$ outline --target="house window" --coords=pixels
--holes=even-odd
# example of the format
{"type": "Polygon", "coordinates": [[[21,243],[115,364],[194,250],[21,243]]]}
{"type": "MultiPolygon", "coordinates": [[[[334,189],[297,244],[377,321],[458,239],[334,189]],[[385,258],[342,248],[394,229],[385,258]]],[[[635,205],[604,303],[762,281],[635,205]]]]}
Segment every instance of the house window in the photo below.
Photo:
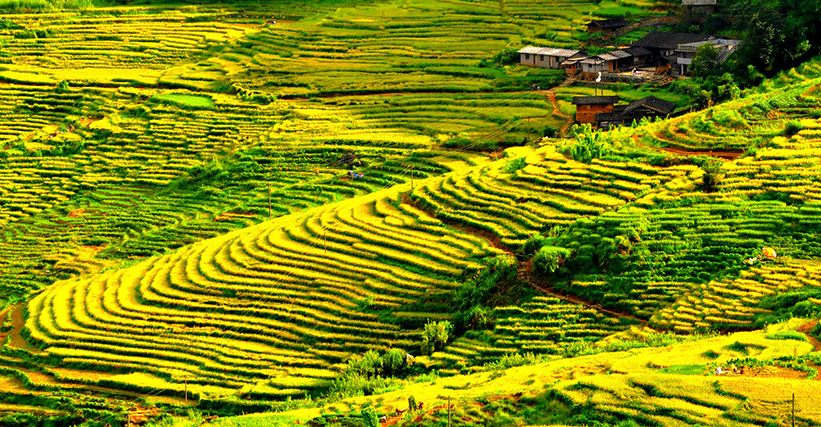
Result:
{"type": "Polygon", "coordinates": [[[544,61],[544,55],[540,55],[540,61],[544,61]]]}
{"type": "Polygon", "coordinates": [[[530,54],[525,54],[525,59],[528,60],[530,59],[530,54]]]}

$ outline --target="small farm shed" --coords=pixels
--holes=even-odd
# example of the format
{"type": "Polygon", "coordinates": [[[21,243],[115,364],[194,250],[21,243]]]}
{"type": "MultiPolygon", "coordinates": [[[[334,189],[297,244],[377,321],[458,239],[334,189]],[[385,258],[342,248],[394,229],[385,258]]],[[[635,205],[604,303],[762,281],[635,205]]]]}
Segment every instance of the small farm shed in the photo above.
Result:
{"type": "Polygon", "coordinates": [[[600,129],[608,130],[613,127],[627,123],[632,123],[633,120],[639,121],[643,118],[665,117],[671,114],[675,110],[676,104],[653,96],[649,96],[632,102],[627,105],[615,106],[612,112],[598,113],[595,116],[595,122],[600,129]]]}
{"type": "Polygon", "coordinates": [[[687,13],[698,15],[710,15],[715,13],[717,9],[717,0],[682,0],[681,6],[685,9],[687,13]]]}
{"type": "Polygon", "coordinates": [[[588,24],[587,28],[587,32],[590,34],[599,33],[608,34],[608,35],[619,29],[623,28],[629,25],[629,22],[622,18],[614,18],[616,19],[598,20],[594,20],[588,24]]]}
{"type": "Polygon", "coordinates": [[[533,47],[529,46],[517,51],[520,55],[520,64],[553,69],[560,69],[565,61],[573,59],[586,57],[586,52],[579,50],[557,48],[545,47],[533,47]]]}
{"type": "Polygon", "coordinates": [[[572,100],[572,104],[576,106],[576,121],[582,123],[596,124],[596,113],[612,113],[614,110],[614,106],[620,99],[616,96],[593,96],[591,97],[574,97],[572,100]]]}

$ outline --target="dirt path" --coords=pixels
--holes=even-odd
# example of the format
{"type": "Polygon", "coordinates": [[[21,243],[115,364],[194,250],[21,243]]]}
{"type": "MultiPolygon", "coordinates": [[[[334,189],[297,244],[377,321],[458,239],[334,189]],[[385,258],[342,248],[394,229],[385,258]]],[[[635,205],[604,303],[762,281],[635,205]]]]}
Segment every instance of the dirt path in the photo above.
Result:
{"type": "Polygon", "coordinates": [[[811,335],[811,331],[815,328],[819,321],[815,320],[804,325],[797,330],[806,335],[809,341],[813,346],[815,351],[821,351],[821,341],[815,337],[811,335]]]}
{"type": "Polygon", "coordinates": [[[594,304],[577,296],[572,295],[561,292],[547,285],[545,282],[535,279],[532,274],[532,264],[528,261],[526,262],[520,262],[518,276],[521,280],[527,283],[542,294],[552,296],[568,302],[585,306],[587,308],[605,313],[615,317],[625,317],[636,321],[646,326],[648,321],[638,317],[631,313],[622,311],[605,308],[599,304],[594,304]]]}
{"type": "Polygon", "coordinates": [[[663,151],[684,156],[707,156],[721,158],[727,160],[733,160],[737,159],[743,155],[743,150],[738,149],[716,150],[689,150],[679,147],[660,147],[652,146],[640,143],[637,136],[633,134],[633,143],[637,146],[653,150],[663,151]]]}
{"type": "Polygon", "coordinates": [[[555,92],[558,89],[567,87],[578,81],[579,77],[578,75],[576,76],[570,76],[564,80],[561,84],[547,91],[543,91],[549,100],[553,107],[552,114],[558,117],[565,119],[566,121],[559,130],[558,132],[560,136],[564,137],[574,122],[572,116],[566,114],[561,111],[559,107],[555,92]]]}
{"type": "MultiPolygon", "coordinates": [[[[605,308],[598,304],[594,304],[590,302],[573,295],[562,293],[552,288],[546,284],[535,279],[532,275],[532,266],[530,260],[523,261],[517,257],[518,269],[518,276],[521,281],[528,284],[542,294],[549,295],[571,303],[582,305],[588,308],[603,312],[615,317],[624,317],[632,319],[646,326],[648,321],[637,317],[631,313],[605,308]]],[[[484,238],[494,247],[503,251],[510,255],[514,255],[513,251],[504,244],[499,237],[489,231],[480,229],[442,218],[436,217],[434,212],[429,211],[419,203],[415,203],[405,192],[401,197],[402,203],[409,204],[425,212],[429,215],[438,219],[447,225],[469,234],[484,238]]]]}

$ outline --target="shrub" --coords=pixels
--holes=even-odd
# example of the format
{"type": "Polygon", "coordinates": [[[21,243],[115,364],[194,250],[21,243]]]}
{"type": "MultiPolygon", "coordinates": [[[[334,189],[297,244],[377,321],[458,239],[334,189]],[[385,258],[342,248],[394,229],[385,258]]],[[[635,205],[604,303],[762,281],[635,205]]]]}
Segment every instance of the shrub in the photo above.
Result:
{"type": "Polygon", "coordinates": [[[783,134],[788,137],[794,136],[800,132],[804,128],[800,121],[796,120],[790,120],[785,126],[783,134]]]}
{"type": "Polygon", "coordinates": [[[448,321],[431,321],[426,324],[422,333],[423,342],[422,347],[422,352],[429,355],[436,351],[443,349],[448,342],[453,325],[448,321]]]}
{"type": "Polygon", "coordinates": [[[593,159],[605,157],[611,150],[610,144],[602,138],[602,133],[598,131],[593,131],[590,124],[585,124],[581,126],[575,125],[571,128],[571,132],[576,138],[576,142],[565,149],[565,152],[573,159],[579,162],[586,163],[590,163],[593,159]]]}
{"type": "Polygon", "coordinates": [[[554,273],[563,266],[564,260],[568,258],[571,254],[570,250],[562,247],[550,246],[542,246],[532,261],[533,267],[535,272],[546,275],[554,273]]]}
{"type": "Polygon", "coordinates": [[[702,162],[700,166],[704,173],[701,185],[702,190],[709,193],[715,191],[718,184],[723,176],[723,161],[720,159],[710,159],[702,162]]]}
{"type": "Polygon", "coordinates": [[[365,408],[362,412],[362,416],[364,423],[366,427],[380,427],[379,419],[377,415],[372,408],[365,408]]]}

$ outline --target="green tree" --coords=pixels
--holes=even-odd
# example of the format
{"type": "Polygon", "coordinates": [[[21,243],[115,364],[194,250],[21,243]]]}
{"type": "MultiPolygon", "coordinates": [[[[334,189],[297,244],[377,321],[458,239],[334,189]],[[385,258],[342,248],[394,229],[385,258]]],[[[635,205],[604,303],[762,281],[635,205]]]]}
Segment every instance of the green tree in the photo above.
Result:
{"type": "Polygon", "coordinates": [[[425,326],[422,333],[423,342],[422,347],[422,352],[429,355],[436,351],[443,349],[449,340],[449,336],[453,326],[450,321],[429,321],[425,326]]]}
{"type": "Polygon", "coordinates": [[[375,412],[372,408],[366,408],[362,410],[361,415],[363,419],[364,423],[366,427],[380,427],[379,418],[375,412]]]}
{"type": "Polygon", "coordinates": [[[382,357],[382,367],[384,375],[389,376],[395,376],[401,374],[406,365],[406,354],[403,350],[397,349],[391,349],[382,357]]]}
{"type": "Polygon", "coordinates": [[[715,159],[704,160],[700,166],[704,173],[701,186],[702,190],[706,192],[714,192],[721,179],[723,176],[723,161],[720,159],[715,159]]]}
{"type": "Polygon", "coordinates": [[[709,43],[705,43],[698,48],[691,65],[691,71],[694,76],[706,76],[719,72],[719,66],[718,59],[719,51],[714,46],[709,43]]]}

